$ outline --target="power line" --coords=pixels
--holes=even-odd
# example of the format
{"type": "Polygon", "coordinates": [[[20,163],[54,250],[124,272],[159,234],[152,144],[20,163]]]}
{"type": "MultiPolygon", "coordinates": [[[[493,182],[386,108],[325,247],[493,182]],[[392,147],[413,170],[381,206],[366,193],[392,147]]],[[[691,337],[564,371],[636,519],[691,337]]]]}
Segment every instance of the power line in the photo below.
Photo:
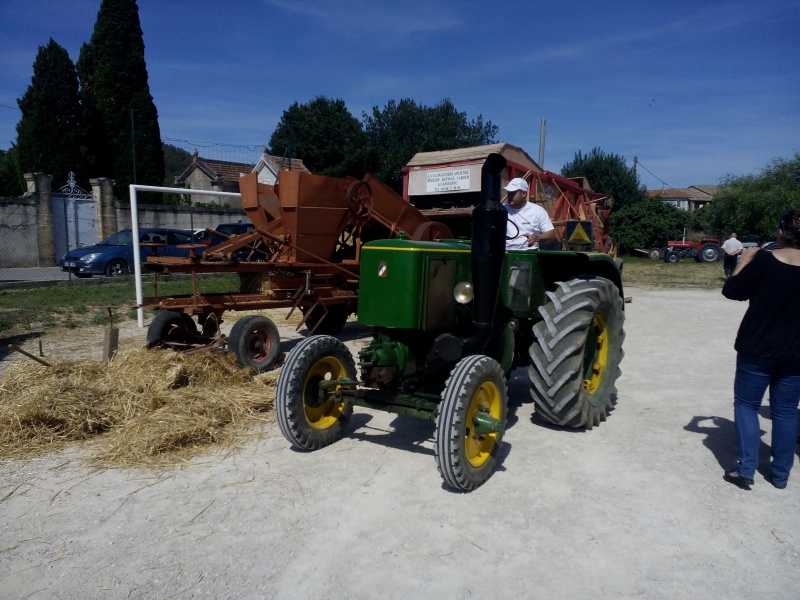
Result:
{"type": "Polygon", "coordinates": [[[654,174],[648,169],[639,161],[637,159],[637,165],[641,166],[641,167],[657,180],[663,184],[661,185],[667,188],[672,188],[672,186],[654,174]]]}
{"type": "Polygon", "coordinates": [[[257,163],[261,155],[264,144],[233,144],[209,141],[192,140],[183,138],[168,138],[164,137],[161,141],[174,145],[191,153],[193,148],[195,150],[201,149],[204,158],[218,160],[227,160],[233,162],[237,162],[251,164],[257,163]]]}
{"type": "Polygon", "coordinates": [[[18,111],[19,112],[23,112],[18,107],[14,107],[2,104],[0,104],[0,107],[18,111]]]}

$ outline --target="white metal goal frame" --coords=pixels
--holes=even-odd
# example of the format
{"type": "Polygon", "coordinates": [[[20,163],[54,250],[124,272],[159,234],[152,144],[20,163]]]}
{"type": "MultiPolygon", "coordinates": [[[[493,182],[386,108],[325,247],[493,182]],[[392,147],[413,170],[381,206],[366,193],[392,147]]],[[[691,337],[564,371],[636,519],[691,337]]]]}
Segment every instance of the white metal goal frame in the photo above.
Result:
{"type": "Polygon", "coordinates": [[[136,249],[134,253],[134,269],[137,311],[138,327],[144,328],[144,309],[141,305],[143,301],[143,294],[141,277],[142,273],[139,238],[138,208],[137,191],[170,192],[172,193],[198,195],[242,198],[240,193],[198,190],[183,188],[177,188],[132,184],[129,187],[130,195],[132,234],[136,249]]]}

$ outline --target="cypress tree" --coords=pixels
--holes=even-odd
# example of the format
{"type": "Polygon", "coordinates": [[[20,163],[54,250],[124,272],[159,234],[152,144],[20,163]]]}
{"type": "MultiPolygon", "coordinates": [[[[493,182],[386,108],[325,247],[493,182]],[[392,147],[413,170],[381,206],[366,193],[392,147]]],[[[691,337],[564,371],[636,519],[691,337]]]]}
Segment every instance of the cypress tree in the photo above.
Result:
{"type": "Polygon", "coordinates": [[[41,171],[52,175],[54,186],[66,184],[69,171],[74,171],[79,181],[87,183],[83,167],[80,146],[81,127],[77,76],[75,67],[66,50],[51,38],[46,46],[40,47],[33,65],[33,77],[30,85],[18,103],[22,116],[16,128],[18,134],[16,150],[20,173],[41,171]]]}
{"type": "MultiPolygon", "coordinates": [[[[164,178],[164,159],[157,112],[149,87],[144,54],[145,49],[136,0],[102,0],[91,40],[81,48],[77,69],[81,84],[81,94],[90,140],[88,149],[95,162],[95,169],[109,170],[106,174],[95,170],[96,176],[106,176],[115,179],[117,197],[128,198],[128,185],[134,182],[134,165],[131,132],[131,110],[135,127],[135,183],[160,186],[164,178]]],[[[160,195],[154,195],[153,201],[158,201],[160,195]]]]}

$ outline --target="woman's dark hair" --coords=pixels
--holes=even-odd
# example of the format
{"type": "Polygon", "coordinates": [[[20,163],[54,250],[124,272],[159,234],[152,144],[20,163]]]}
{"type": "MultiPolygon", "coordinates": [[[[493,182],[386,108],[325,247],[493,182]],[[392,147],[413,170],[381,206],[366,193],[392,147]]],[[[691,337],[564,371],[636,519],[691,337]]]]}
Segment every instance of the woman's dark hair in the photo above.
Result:
{"type": "Polygon", "coordinates": [[[789,210],[780,217],[778,228],[782,231],[787,246],[794,248],[800,248],[800,211],[796,210],[789,210]]]}

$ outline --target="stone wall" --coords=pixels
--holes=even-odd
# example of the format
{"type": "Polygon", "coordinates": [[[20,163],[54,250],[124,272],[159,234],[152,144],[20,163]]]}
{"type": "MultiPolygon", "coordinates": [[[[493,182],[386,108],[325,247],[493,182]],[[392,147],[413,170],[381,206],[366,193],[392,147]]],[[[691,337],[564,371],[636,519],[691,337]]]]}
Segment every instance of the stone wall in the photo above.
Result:
{"type": "MultiPolygon", "coordinates": [[[[59,257],[54,256],[54,227],[65,227],[64,223],[54,223],[52,217],[50,175],[35,173],[25,175],[28,190],[24,196],[17,198],[0,198],[0,268],[23,267],[56,267],[59,257]]],[[[192,230],[214,227],[221,223],[246,221],[250,220],[242,208],[225,206],[213,207],[154,205],[139,204],[138,227],[165,227],[192,230]]],[[[132,221],[130,205],[118,201],[114,196],[113,181],[106,178],[91,179],[92,193],[97,201],[98,242],[118,231],[131,227],[132,221]]]]}
{"type": "Polygon", "coordinates": [[[35,267],[39,266],[39,258],[37,224],[37,203],[31,196],[24,196],[20,198],[6,198],[0,197],[0,268],[35,267]]]}

